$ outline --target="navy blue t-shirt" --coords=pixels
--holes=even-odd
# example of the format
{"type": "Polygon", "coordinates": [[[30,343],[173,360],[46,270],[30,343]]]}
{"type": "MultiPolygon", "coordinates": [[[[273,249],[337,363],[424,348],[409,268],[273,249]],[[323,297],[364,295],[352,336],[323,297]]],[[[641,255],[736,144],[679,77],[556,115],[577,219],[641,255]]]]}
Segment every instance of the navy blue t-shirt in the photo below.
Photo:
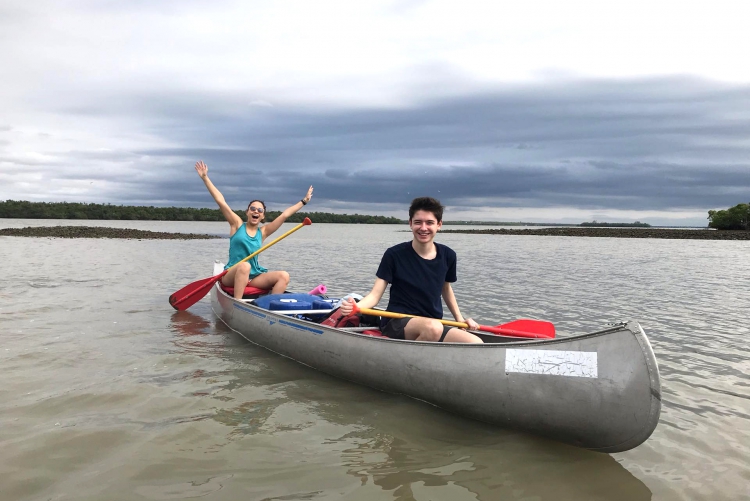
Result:
{"type": "MultiPolygon", "coordinates": [[[[456,253],[447,246],[435,243],[437,254],[433,260],[427,260],[418,255],[410,241],[393,246],[385,251],[375,276],[391,284],[390,291],[390,297],[387,309],[389,311],[440,319],[444,316],[441,299],[442,289],[446,282],[456,282],[456,253]]],[[[384,317],[383,324],[390,320],[384,317]]]]}

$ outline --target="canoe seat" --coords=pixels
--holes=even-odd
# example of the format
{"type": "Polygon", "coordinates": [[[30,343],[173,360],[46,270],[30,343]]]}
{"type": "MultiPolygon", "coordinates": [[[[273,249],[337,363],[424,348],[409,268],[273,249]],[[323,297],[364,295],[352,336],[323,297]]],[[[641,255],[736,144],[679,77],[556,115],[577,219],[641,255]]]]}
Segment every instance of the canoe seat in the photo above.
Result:
{"type": "MultiPolygon", "coordinates": [[[[246,286],[245,291],[244,289],[243,297],[248,298],[254,298],[266,294],[267,294],[271,291],[250,286],[246,286]]],[[[222,290],[231,296],[235,295],[234,294],[234,288],[220,283],[222,290]]]]}

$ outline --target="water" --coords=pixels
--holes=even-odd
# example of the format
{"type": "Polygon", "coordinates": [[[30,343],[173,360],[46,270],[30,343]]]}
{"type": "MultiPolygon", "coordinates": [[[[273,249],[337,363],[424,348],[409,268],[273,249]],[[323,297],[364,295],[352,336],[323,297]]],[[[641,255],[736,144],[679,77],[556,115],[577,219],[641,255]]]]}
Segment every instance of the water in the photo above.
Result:
{"type": "MultiPolygon", "coordinates": [[[[660,366],[664,398],[660,424],[648,442],[629,452],[604,455],[462,419],[404,397],[389,395],[326,376],[247,343],[215,321],[207,299],[179,314],[168,306],[167,296],[187,283],[211,275],[213,260],[226,258],[227,241],[73,240],[0,237],[0,368],[0,498],[4,500],[201,499],[526,500],[597,500],[750,499],[750,363],[747,314],[750,309],[748,242],[658,240],[444,234],[437,239],[458,251],[458,281],[454,287],[462,311],[489,325],[525,316],[553,320],[561,336],[599,329],[608,322],[638,319],[650,338],[660,366]]],[[[304,291],[324,282],[332,295],[369,291],[383,249],[411,237],[399,226],[311,225],[265,252],[260,261],[265,267],[291,271],[291,288],[304,291]]],[[[103,225],[166,231],[225,234],[226,223],[0,220],[0,227],[59,224],[103,225]]]]}

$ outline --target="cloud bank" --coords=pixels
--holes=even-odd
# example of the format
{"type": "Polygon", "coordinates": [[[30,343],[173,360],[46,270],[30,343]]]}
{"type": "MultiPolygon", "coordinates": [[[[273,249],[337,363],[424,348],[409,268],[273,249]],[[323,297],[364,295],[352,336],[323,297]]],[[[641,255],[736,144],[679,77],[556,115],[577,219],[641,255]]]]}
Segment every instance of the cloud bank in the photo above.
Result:
{"type": "MultiPolygon", "coordinates": [[[[210,11],[199,3],[145,3],[71,2],[49,5],[49,13],[19,4],[4,7],[5,38],[0,39],[0,64],[13,69],[0,105],[0,198],[42,201],[72,201],[203,207],[213,203],[191,167],[200,158],[208,163],[212,179],[234,207],[243,207],[250,198],[262,197],[276,210],[295,202],[311,183],[315,186],[314,210],[402,215],[413,196],[434,195],[450,208],[446,218],[578,222],[585,219],[639,220],[662,224],[704,224],[706,211],[750,201],[750,85],[696,76],[583,76],[558,72],[531,80],[501,81],[471,70],[458,59],[426,57],[423,50],[444,50],[439,39],[399,57],[393,45],[368,53],[354,29],[362,13],[348,12],[353,25],[339,28],[340,40],[358,40],[359,57],[338,45],[329,57],[320,51],[334,42],[331,32],[305,43],[311,29],[299,18],[307,11],[321,28],[332,27],[320,12],[302,10],[291,17],[304,40],[282,40],[271,29],[280,6],[252,11],[254,31],[242,28],[229,14],[242,7],[228,2],[210,11]],[[350,55],[350,68],[333,65],[350,55]]],[[[405,30],[412,22],[446,7],[439,2],[368,3],[374,22],[405,30]]],[[[323,2],[322,10],[345,6],[323,2]]],[[[468,49],[465,32],[457,46],[468,49]]],[[[281,33],[293,36],[288,25],[281,33]]]]}

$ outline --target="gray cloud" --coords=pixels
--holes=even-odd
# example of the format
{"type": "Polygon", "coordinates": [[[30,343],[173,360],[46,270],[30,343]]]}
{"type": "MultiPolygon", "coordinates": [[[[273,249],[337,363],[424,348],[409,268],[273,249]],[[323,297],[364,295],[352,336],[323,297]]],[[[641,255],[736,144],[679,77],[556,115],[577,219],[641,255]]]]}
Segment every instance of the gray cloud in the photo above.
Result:
{"type": "MultiPolygon", "coordinates": [[[[77,171],[57,172],[57,179],[103,179],[115,184],[101,201],[166,205],[211,206],[211,201],[191,168],[197,158],[208,162],[212,178],[233,205],[240,207],[250,198],[260,196],[280,207],[297,199],[309,183],[315,185],[316,203],[356,211],[359,204],[392,204],[402,207],[416,195],[435,195],[447,204],[464,207],[555,207],[600,210],[705,210],[748,201],[750,191],[749,146],[746,138],[750,136],[750,86],[732,86],[687,78],[664,78],[627,81],[580,81],[496,89],[456,97],[425,100],[404,108],[341,109],[283,106],[254,106],[249,96],[229,93],[219,96],[197,93],[131,93],[116,97],[103,93],[87,95],[87,103],[62,99],[55,104],[58,116],[113,120],[139,127],[170,147],[124,148],[112,151],[67,151],[46,165],[78,165],[77,171]]],[[[2,152],[0,160],[12,170],[44,169],[44,159],[19,159],[2,152]]],[[[13,190],[1,188],[3,198],[12,198],[13,190]]]]}
{"type": "Polygon", "coordinates": [[[410,108],[391,110],[352,110],[335,112],[269,109],[257,115],[230,116],[204,130],[185,130],[181,141],[231,144],[232,148],[151,150],[142,154],[189,159],[203,158],[222,171],[237,177],[237,184],[269,186],[281,194],[296,181],[316,183],[316,196],[347,202],[403,202],[405,192],[441,193],[449,203],[500,198],[512,205],[533,207],[566,206],[581,208],[662,210],[713,207],[736,203],[736,188],[750,188],[745,138],[750,134],[750,116],[736,116],[750,97],[749,87],[727,87],[683,78],[630,82],[577,82],[562,87],[544,86],[530,90],[519,89],[424,103],[410,108]]]}

